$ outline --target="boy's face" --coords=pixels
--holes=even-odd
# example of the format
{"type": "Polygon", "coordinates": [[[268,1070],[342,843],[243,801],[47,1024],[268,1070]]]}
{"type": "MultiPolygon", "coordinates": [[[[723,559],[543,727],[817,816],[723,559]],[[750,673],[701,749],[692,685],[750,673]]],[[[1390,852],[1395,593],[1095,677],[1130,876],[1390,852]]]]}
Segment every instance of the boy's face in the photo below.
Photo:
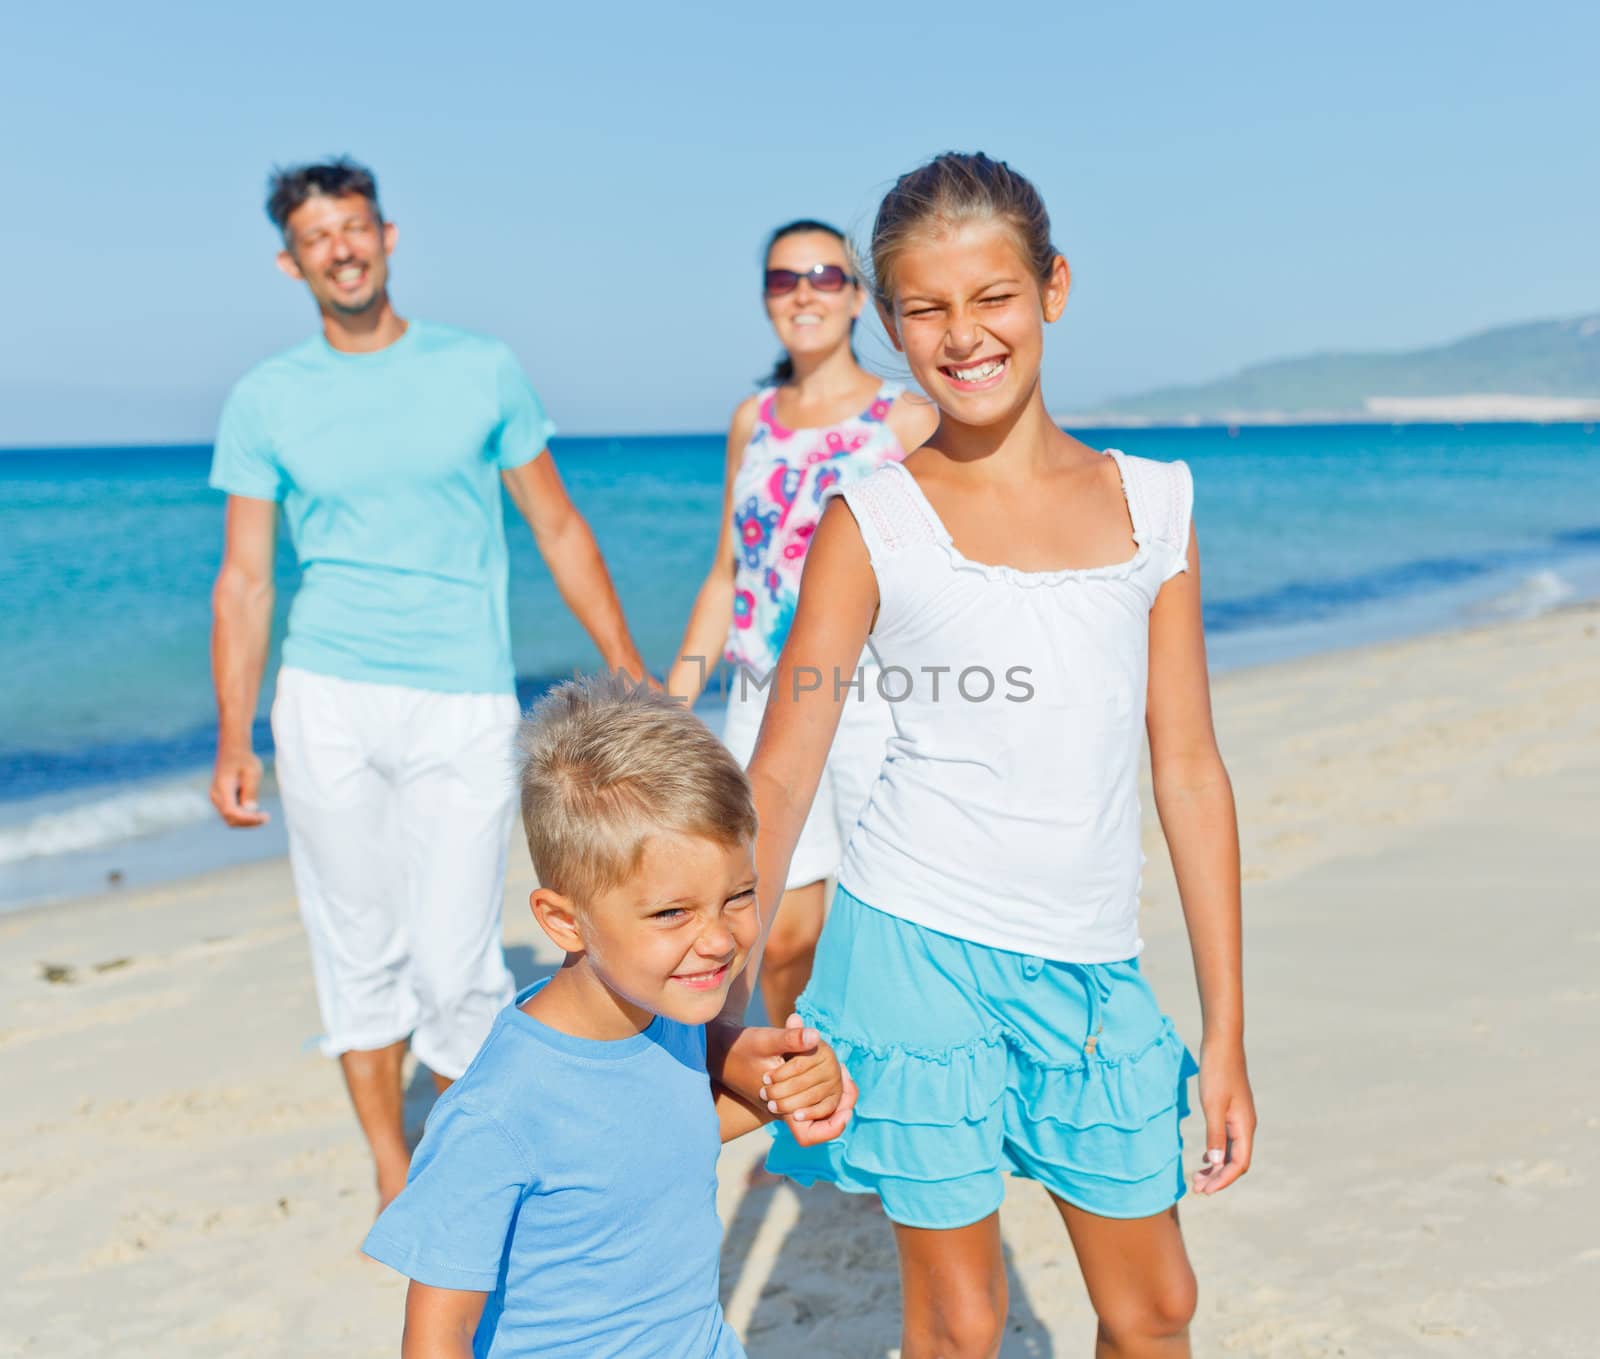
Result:
{"type": "MultiPolygon", "coordinates": [[[[646,840],[638,869],[628,880],[593,897],[569,916],[588,965],[618,1000],[642,1013],[659,1014],[685,1024],[703,1024],[719,1015],[731,982],[745,964],[759,934],[753,844],[748,840],[729,846],[707,838],[659,833],[646,840]]],[[[540,922],[556,937],[543,915],[540,922]]]]}

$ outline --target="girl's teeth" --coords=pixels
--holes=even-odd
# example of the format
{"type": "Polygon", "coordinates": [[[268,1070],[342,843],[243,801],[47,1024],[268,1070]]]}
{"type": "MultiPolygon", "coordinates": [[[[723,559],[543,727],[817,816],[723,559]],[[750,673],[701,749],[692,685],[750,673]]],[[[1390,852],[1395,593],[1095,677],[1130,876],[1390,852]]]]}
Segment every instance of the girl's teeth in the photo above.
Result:
{"type": "Polygon", "coordinates": [[[1000,372],[1003,366],[1003,360],[993,360],[973,368],[952,370],[958,380],[966,382],[973,382],[982,381],[1000,372]]]}

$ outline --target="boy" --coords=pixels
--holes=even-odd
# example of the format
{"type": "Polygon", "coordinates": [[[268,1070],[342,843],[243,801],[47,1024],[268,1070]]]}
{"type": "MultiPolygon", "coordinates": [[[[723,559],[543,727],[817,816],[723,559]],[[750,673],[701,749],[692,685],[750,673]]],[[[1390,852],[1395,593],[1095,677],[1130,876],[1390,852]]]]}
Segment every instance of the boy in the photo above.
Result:
{"type": "Polygon", "coordinates": [[[408,1276],[404,1359],[537,1355],[595,1359],[735,1359],[745,1353],[723,1317],[718,1298],[720,1231],[715,1204],[718,1145],[781,1113],[792,1116],[807,1141],[824,1141],[843,1129],[854,1096],[825,1045],[776,1073],[763,1110],[710,1085],[704,1025],[715,1018],[759,935],[753,853],[756,817],[744,773],[709,730],[676,701],[618,677],[566,683],[546,697],[522,727],[522,813],[539,885],[530,898],[535,918],[568,959],[556,975],[527,989],[499,1017],[475,1060],[432,1112],[405,1189],[376,1222],[363,1249],[408,1276]]]}

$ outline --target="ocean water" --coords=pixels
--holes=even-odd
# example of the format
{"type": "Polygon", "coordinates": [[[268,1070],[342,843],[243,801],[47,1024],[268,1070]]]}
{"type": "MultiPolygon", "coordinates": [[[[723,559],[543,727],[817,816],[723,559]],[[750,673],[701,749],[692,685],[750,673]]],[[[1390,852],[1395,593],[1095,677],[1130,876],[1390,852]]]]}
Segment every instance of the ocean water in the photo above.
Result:
{"type": "MultiPolygon", "coordinates": [[[[209,589],[221,555],[221,497],[205,488],[208,447],[0,450],[0,907],[174,875],[283,851],[281,820],[264,832],[230,832],[215,821],[204,795],[214,732],[208,667],[209,589]]],[[[1542,611],[1579,598],[1600,597],[1600,432],[1594,425],[1338,426],[1080,431],[1091,442],[1161,459],[1186,458],[1195,474],[1210,657],[1218,669],[1542,611]]],[[[716,542],[722,436],[555,440],[554,454],[575,501],[594,527],[647,662],[660,669],[669,661],[716,542]]],[[[564,608],[527,532],[507,506],[514,649],[524,698],[597,657],[564,608]]],[[[279,545],[276,639],[298,576],[288,541],[279,545]]],[[[270,735],[258,722],[258,748],[267,753],[270,735]]]]}

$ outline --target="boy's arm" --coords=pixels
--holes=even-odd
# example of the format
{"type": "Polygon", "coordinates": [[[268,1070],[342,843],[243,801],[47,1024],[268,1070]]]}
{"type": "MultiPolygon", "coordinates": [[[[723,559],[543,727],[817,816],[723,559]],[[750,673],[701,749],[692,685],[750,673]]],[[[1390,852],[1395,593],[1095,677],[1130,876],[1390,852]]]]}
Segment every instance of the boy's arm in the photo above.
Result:
{"type": "Polygon", "coordinates": [[[431,1286],[412,1280],[407,1294],[401,1359],[472,1359],[474,1335],[488,1296],[485,1292],[456,1290],[431,1286]]]}
{"type": "Polygon", "coordinates": [[[727,1143],[753,1131],[776,1118],[775,1114],[746,1101],[714,1081],[712,1087],[714,1103],[718,1118],[722,1142],[727,1143]]]}

